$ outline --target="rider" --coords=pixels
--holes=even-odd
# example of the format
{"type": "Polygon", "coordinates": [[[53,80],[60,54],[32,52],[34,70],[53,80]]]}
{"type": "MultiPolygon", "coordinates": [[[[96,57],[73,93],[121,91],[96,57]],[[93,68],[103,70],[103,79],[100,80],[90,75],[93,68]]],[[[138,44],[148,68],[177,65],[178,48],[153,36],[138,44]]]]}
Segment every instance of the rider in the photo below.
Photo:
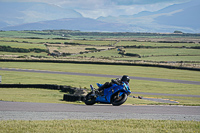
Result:
{"type": "Polygon", "coordinates": [[[130,79],[129,76],[125,75],[123,75],[121,79],[117,78],[118,79],[112,79],[110,83],[108,82],[107,82],[103,85],[100,87],[99,87],[98,91],[102,93],[104,92],[102,91],[106,88],[109,88],[110,87],[114,84],[120,85],[124,82],[129,88],[129,83],[130,79]]]}

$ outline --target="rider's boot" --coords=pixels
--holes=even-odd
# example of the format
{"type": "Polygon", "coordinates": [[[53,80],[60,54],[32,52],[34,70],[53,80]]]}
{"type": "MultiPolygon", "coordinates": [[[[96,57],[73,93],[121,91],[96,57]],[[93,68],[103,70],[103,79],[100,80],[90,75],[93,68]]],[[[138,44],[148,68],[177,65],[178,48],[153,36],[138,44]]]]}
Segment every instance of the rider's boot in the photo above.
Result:
{"type": "Polygon", "coordinates": [[[104,89],[101,88],[97,90],[97,94],[101,96],[105,95],[104,94],[104,89]]]}
{"type": "Polygon", "coordinates": [[[101,90],[100,93],[101,96],[104,96],[104,90],[101,90]]]}
{"type": "Polygon", "coordinates": [[[98,88],[98,93],[101,97],[104,93],[102,92],[104,92],[104,88],[106,87],[102,86],[98,88]]]}
{"type": "Polygon", "coordinates": [[[90,85],[92,92],[91,96],[95,96],[96,95],[95,92],[95,88],[91,85],[90,85]]]}

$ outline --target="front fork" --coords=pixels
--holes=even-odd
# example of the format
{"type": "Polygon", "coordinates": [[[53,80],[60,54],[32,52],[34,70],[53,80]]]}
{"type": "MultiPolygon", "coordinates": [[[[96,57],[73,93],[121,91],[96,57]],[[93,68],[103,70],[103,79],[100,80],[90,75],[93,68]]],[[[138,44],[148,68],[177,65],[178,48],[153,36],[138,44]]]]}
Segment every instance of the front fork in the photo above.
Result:
{"type": "Polygon", "coordinates": [[[123,95],[124,92],[118,92],[118,95],[119,97],[123,95]]]}

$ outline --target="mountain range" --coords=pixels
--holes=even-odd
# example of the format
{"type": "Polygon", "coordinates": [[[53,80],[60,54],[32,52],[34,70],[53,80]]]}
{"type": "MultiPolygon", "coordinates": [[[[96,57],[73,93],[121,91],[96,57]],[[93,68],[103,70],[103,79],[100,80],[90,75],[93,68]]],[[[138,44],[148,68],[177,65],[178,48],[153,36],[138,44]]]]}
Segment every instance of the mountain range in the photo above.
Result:
{"type": "Polygon", "coordinates": [[[0,30],[31,30],[62,29],[70,30],[91,31],[97,31],[120,32],[172,32],[176,30],[189,33],[200,33],[200,0],[191,0],[190,2],[179,4],[175,4],[167,7],[158,11],[152,12],[144,11],[137,14],[129,15],[118,16],[116,17],[112,16],[104,17],[100,17],[96,19],[88,18],[83,17],[80,13],[72,9],[66,9],[53,5],[44,3],[36,2],[0,2],[0,30]]]}

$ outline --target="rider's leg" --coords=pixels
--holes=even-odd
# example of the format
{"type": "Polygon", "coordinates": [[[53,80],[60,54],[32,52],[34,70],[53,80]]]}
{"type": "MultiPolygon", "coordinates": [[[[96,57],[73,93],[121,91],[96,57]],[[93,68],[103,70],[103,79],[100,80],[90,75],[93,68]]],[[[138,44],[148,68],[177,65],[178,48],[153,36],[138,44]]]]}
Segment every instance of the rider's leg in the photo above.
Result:
{"type": "Polygon", "coordinates": [[[98,90],[101,91],[105,89],[106,88],[110,87],[110,83],[108,82],[104,83],[101,87],[100,86],[98,90]]]}
{"type": "Polygon", "coordinates": [[[105,88],[109,88],[112,84],[108,82],[105,83],[105,84],[100,87],[99,88],[98,90],[100,95],[104,95],[104,90],[105,88]]]}

